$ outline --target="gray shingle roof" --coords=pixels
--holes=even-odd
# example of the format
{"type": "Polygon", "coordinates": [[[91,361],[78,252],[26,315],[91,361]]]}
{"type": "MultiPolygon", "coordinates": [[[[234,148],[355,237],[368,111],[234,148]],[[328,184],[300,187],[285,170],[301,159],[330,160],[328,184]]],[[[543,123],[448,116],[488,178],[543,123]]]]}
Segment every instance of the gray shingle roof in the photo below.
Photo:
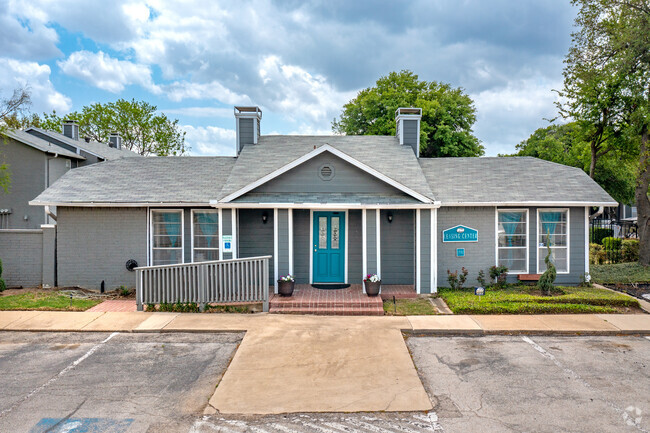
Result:
{"type": "Polygon", "coordinates": [[[435,196],[444,205],[458,203],[551,202],[617,203],[606,192],[581,169],[567,166],[530,157],[484,157],[480,158],[421,158],[420,164],[435,196]]]}
{"type": "Polygon", "coordinates": [[[125,148],[118,149],[110,147],[107,143],[103,143],[95,141],[86,142],[85,140],[75,140],[57,132],[34,127],[26,128],[26,131],[32,130],[37,131],[54,139],[88,152],[98,156],[106,160],[110,160],[129,157],[140,157],[140,155],[125,148]]]}
{"type": "Polygon", "coordinates": [[[430,199],[434,198],[426,179],[418,165],[418,161],[410,147],[400,145],[396,137],[388,136],[304,136],[270,135],[260,137],[257,145],[245,146],[240,155],[219,197],[220,200],[321,146],[328,144],[353,158],[387,176],[393,180],[430,199]]]}
{"type": "Polygon", "coordinates": [[[5,130],[3,134],[17,141],[39,150],[47,153],[56,154],[78,160],[85,160],[84,157],[61,147],[55,144],[53,144],[20,130],[5,130]]]}
{"type": "Polygon", "coordinates": [[[63,176],[34,200],[42,204],[69,203],[208,203],[217,196],[235,161],[234,157],[144,157],[140,158],[127,158],[105,162],[71,170],[63,176]]]}

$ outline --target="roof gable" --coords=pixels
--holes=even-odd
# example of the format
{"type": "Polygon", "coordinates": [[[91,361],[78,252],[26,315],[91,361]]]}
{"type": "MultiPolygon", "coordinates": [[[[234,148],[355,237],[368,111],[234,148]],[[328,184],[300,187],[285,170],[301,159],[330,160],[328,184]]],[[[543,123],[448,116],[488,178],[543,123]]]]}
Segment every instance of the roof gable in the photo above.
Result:
{"type": "Polygon", "coordinates": [[[55,154],[77,160],[85,160],[84,157],[54,144],[31,135],[23,131],[17,130],[4,130],[2,134],[18,142],[26,145],[38,150],[46,153],[55,154]]]}
{"type": "Polygon", "coordinates": [[[118,159],[126,157],[139,157],[140,155],[125,148],[120,149],[112,148],[108,144],[95,141],[75,140],[60,133],[35,127],[30,127],[25,130],[26,133],[30,134],[38,135],[42,137],[46,137],[64,145],[70,146],[88,153],[101,159],[108,160],[118,159]]]}
{"type": "Polygon", "coordinates": [[[267,174],[228,194],[221,198],[218,202],[225,203],[230,202],[244,195],[281,176],[289,171],[322,154],[328,153],[354,166],[358,169],[378,180],[424,203],[433,203],[430,198],[396,181],[385,174],[354,158],[342,151],[328,144],[324,144],[301,156],[289,162],[267,174]]]}

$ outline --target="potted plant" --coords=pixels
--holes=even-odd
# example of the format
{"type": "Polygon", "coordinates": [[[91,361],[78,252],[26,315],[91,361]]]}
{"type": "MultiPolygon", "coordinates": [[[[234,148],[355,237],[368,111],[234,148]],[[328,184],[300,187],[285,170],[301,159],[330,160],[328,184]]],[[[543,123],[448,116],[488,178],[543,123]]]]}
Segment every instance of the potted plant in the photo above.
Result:
{"type": "Polygon", "coordinates": [[[289,274],[290,275],[282,276],[278,281],[278,292],[280,296],[291,296],[293,293],[295,284],[295,280],[294,276],[289,274]]]}
{"type": "Polygon", "coordinates": [[[380,293],[381,281],[377,274],[368,274],[364,279],[365,291],[368,296],[376,296],[380,293]]]}

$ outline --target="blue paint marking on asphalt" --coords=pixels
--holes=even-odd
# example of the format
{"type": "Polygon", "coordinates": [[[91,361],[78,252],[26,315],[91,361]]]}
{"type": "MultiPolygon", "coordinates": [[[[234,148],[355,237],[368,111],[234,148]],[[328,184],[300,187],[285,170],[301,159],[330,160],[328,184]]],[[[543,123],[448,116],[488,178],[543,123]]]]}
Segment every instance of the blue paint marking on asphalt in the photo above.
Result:
{"type": "Polygon", "coordinates": [[[51,433],[125,433],[134,420],[132,419],[124,419],[120,420],[105,418],[72,418],[68,419],[58,418],[42,418],[30,431],[30,433],[42,433],[46,432],[51,433]]]}

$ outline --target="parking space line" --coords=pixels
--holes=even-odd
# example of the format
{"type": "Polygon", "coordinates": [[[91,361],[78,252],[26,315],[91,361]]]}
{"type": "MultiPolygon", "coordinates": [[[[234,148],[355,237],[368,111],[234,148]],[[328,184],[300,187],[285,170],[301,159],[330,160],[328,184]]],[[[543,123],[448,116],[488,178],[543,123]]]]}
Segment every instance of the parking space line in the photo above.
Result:
{"type": "Polygon", "coordinates": [[[56,375],[40,386],[31,391],[27,395],[10,407],[0,412],[0,418],[2,417],[30,398],[50,385],[58,379],[69,372],[99,349],[102,346],[114,337],[120,333],[115,331],[99,343],[96,344],[83,355],[67,366],[56,375]]]}

